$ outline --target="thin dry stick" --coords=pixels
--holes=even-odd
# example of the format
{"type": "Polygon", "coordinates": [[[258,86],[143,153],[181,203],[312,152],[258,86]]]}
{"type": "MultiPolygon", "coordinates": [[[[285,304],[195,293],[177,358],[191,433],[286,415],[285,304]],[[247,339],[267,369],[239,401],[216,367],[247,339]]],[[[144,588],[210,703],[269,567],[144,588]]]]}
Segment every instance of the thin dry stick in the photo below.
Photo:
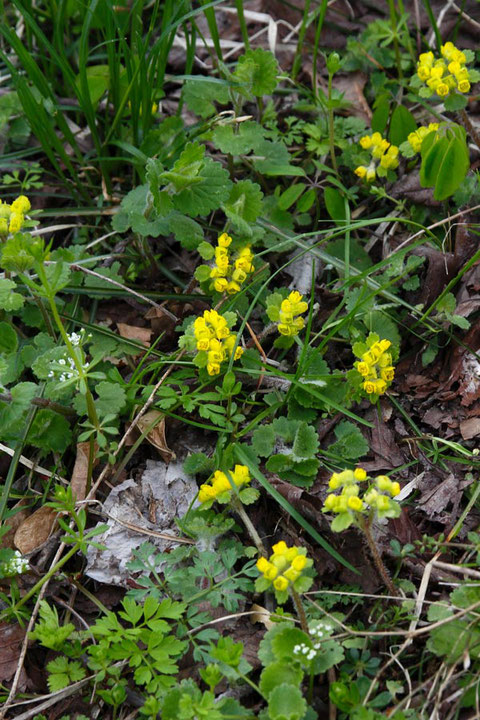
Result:
{"type": "Polygon", "coordinates": [[[102,275],[83,266],[75,263],[70,266],[73,270],[80,271],[84,273],[98,278],[136,297],[160,310],[171,319],[177,322],[178,318],[172,313],[164,307],[147,297],[139,293],[117,281],[102,275]]]}

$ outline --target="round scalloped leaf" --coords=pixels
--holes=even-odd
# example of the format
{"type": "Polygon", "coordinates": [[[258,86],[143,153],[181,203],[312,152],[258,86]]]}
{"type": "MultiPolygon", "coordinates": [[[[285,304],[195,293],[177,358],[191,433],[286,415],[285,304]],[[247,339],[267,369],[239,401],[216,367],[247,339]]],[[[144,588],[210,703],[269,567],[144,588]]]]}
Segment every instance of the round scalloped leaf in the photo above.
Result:
{"type": "Polygon", "coordinates": [[[271,644],[272,650],[276,658],[280,660],[287,658],[294,658],[295,656],[293,651],[295,646],[304,643],[310,648],[312,647],[312,643],[310,637],[304,632],[298,628],[294,627],[284,627],[281,632],[277,633],[272,639],[271,644]]]}
{"type": "Polygon", "coordinates": [[[307,709],[307,704],[299,688],[294,685],[285,683],[274,688],[269,697],[268,709],[271,720],[300,720],[304,715],[307,709]]]}
{"type": "Polygon", "coordinates": [[[286,684],[293,686],[299,686],[303,677],[303,672],[299,666],[296,666],[289,662],[276,661],[267,666],[263,671],[260,678],[259,686],[262,693],[267,699],[274,689],[281,685],[286,684]]]}
{"type": "Polygon", "coordinates": [[[235,79],[243,85],[239,90],[242,94],[253,95],[257,97],[273,93],[277,85],[278,64],[275,58],[271,52],[260,48],[253,50],[248,50],[244,55],[239,58],[236,70],[234,74],[235,79]]]}

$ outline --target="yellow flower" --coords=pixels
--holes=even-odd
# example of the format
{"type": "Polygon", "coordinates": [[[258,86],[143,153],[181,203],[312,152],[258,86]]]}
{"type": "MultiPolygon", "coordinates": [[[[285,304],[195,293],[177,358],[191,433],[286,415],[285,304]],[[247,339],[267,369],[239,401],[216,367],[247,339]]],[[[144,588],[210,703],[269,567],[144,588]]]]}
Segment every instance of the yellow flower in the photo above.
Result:
{"type": "Polygon", "coordinates": [[[279,542],[272,546],[273,553],[276,555],[283,555],[287,552],[288,548],[288,547],[285,542],[286,541],[279,541],[279,542]]]}
{"type": "Polygon", "coordinates": [[[28,213],[31,208],[31,204],[29,200],[25,195],[18,196],[12,203],[11,208],[12,212],[17,212],[23,215],[24,214],[28,213]]]}
{"type": "Polygon", "coordinates": [[[269,565],[270,565],[268,561],[265,557],[260,557],[257,561],[256,566],[258,570],[262,573],[263,573],[267,570],[268,570],[269,565]]]}
{"type": "Polygon", "coordinates": [[[367,172],[367,168],[364,166],[358,166],[354,171],[354,172],[360,179],[364,179],[366,176],[367,172]]]}
{"type": "Polygon", "coordinates": [[[401,489],[400,484],[396,481],[392,483],[392,484],[390,492],[393,498],[394,497],[395,497],[400,493],[401,489]]]}
{"type": "Polygon", "coordinates": [[[367,474],[365,470],[362,468],[356,468],[354,471],[354,476],[356,480],[361,481],[365,480],[367,478],[367,474]]]}
{"type": "Polygon", "coordinates": [[[364,389],[368,394],[372,394],[376,392],[376,387],[375,382],[370,381],[366,381],[362,384],[364,389]]]}
{"type": "Polygon", "coordinates": [[[307,564],[307,560],[306,556],[301,554],[297,554],[293,559],[291,563],[292,568],[296,571],[300,573],[306,566],[307,564]]]}
{"type": "Polygon", "coordinates": [[[445,83],[440,83],[436,86],[435,90],[438,96],[443,97],[447,96],[449,93],[449,88],[447,84],[445,83]]]}
{"type": "Polygon", "coordinates": [[[207,484],[202,484],[200,488],[198,496],[199,502],[204,503],[209,501],[215,498],[216,494],[215,490],[212,486],[207,484]]]}
{"type": "Polygon", "coordinates": [[[281,591],[285,591],[288,587],[289,583],[287,579],[287,578],[280,576],[274,580],[273,584],[276,590],[281,591]]]}
{"type": "Polygon", "coordinates": [[[24,215],[18,212],[12,212],[10,218],[9,225],[8,229],[10,233],[15,233],[21,230],[24,220],[24,215]]]}
{"type": "Polygon", "coordinates": [[[292,564],[292,567],[291,567],[285,571],[284,570],[283,576],[293,583],[299,578],[301,573],[295,570],[292,564]]]}
{"type": "Polygon", "coordinates": [[[355,496],[352,496],[348,498],[348,507],[353,510],[356,511],[361,511],[363,508],[363,502],[359,497],[355,496]]]}
{"type": "Polygon", "coordinates": [[[274,566],[275,565],[269,563],[269,567],[268,568],[264,573],[264,577],[268,580],[272,581],[273,580],[277,577],[278,573],[278,568],[274,566]]]}

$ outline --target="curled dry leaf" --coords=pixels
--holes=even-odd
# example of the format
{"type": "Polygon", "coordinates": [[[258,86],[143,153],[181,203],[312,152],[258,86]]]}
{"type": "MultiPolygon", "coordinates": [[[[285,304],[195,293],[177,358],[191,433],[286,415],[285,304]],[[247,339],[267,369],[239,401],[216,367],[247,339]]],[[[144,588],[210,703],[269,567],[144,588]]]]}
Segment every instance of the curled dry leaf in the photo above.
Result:
{"type": "Polygon", "coordinates": [[[82,442],[77,444],[77,451],[75,463],[72,474],[71,481],[71,486],[72,492],[77,501],[84,500],[86,495],[86,491],[88,474],[88,462],[90,442],[82,442]]]}
{"type": "Polygon", "coordinates": [[[56,522],[56,511],[49,507],[41,507],[23,521],[16,531],[14,538],[14,546],[23,554],[27,554],[32,552],[41,546],[50,536],[56,522]]]}
{"type": "Polygon", "coordinates": [[[171,462],[176,457],[174,452],[167,446],[165,435],[165,416],[160,412],[156,410],[151,410],[141,417],[138,423],[138,427],[141,433],[144,433],[155,423],[154,427],[146,434],[146,438],[159,452],[163,460],[167,463],[171,462]]]}
{"type": "Polygon", "coordinates": [[[271,619],[271,613],[265,608],[257,604],[252,604],[251,609],[252,613],[250,617],[252,623],[262,623],[267,630],[271,629],[275,623],[271,619]]]}

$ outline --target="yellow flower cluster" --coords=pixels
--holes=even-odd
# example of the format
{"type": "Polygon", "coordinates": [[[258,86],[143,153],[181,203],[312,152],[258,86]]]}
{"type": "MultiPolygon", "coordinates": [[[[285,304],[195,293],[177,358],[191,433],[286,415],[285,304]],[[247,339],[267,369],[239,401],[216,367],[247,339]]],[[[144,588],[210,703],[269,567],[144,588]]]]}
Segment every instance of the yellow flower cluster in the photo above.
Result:
{"type": "Polygon", "coordinates": [[[399,162],[398,158],[399,148],[393,145],[383,138],[379,132],[375,132],[370,136],[365,136],[361,138],[359,142],[362,148],[370,151],[372,158],[369,166],[360,165],[355,170],[355,174],[363,180],[364,179],[368,182],[374,181],[377,173],[377,165],[384,170],[394,169],[398,167],[399,162]]]}
{"type": "Polygon", "coordinates": [[[308,309],[308,303],[303,300],[303,296],[297,291],[293,291],[287,296],[289,297],[281,302],[279,313],[279,321],[277,327],[280,334],[290,337],[296,336],[303,328],[305,324],[305,319],[299,316],[308,309]]]}
{"type": "Polygon", "coordinates": [[[31,208],[30,202],[26,196],[22,195],[14,200],[11,204],[4,203],[0,200],[0,236],[5,236],[9,233],[13,234],[17,232],[22,228],[25,221],[25,215],[31,208]]]}
{"type": "MultiPolygon", "coordinates": [[[[226,474],[221,471],[216,471],[210,483],[200,485],[198,498],[201,503],[204,503],[215,500],[220,495],[232,491],[232,486],[226,474]]],[[[234,470],[229,472],[235,486],[239,488],[251,482],[248,467],[236,464],[234,470]]]]}
{"type": "MultiPolygon", "coordinates": [[[[220,373],[220,366],[222,362],[229,359],[232,353],[235,343],[235,335],[231,333],[225,318],[214,310],[206,310],[202,317],[195,318],[194,327],[194,333],[197,351],[207,351],[207,371],[209,375],[216,375],[220,373]]],[[[237,347],[235,351],[234,360],[239,359],[243,353],[242,347],[237,347]]]]}
{"type": "Polygon", "coordinates": [[[354,365],[356,369],[364,379],[363,388],[368,394],[373,394],[380,395],[384,393],[393,380],[395,370],[392,364],[392,358],[391,353],[387,352],[391,345],[389,340],[384,339],[376,342],[368,349],[354,365]]]}
{"type": "Polygon", "coordinates": [[[420,152],[422,143],[426,135],[433,131],[438,131],[439,123],[431,123],[427,126],[420,126],[416,131],[412,132],[408,135],[407,140],[414,152],[416,153],[420,152]]]}
{"type": "Polygon", "coordinates": [[[457,91],[461,93],[468,93],[471,87],[469,71],[466,65],[466,57],[464,53],[456,48],[452,42],[448,42],[441,46],[441,53],[442,57],[436,59],[432,51],[420,54],[417,66],[417,74],[421,81],[426,83],[426,85],[440,97],[446,97],[453,91],[457,91]]]}
{"type": "Polygon", "coordinates": [[[247,246],[239,250],[231,263],[228,249],[233,240],[226,232],[219,236],[215,250],[215,263],[210,272],[210,276],[213,280],[212,287],[218,292],[232,294],[239,292],[248,275],[254,272],[255,268],[253,264],[253,254],[249,246],[247,246]]]}
{"type": "Polygon", "coordinates": [[[394,482],[384,475],[378,476],[360,498],[360,488],[359,483],[367,479],[367,472],[362,468],[358,468],[353,471],[348,469],[332,475],[329,482],[330,491],[341,488],[341,494],[330,493],[326,498],[323,509],[324,512],[332,512],[336,514],[354,512],[365,514],[372,510],[376,510],[383,513],[396,507],[392,503],[392,499],[400,493],[400,486],[398,482],[394,482]]]}
{"type": "Polygon", "coordinates": [[[283,540],[272,547],[273,553],[268,561],[265,557],[260,557],[256,564],[257,568],[263,575],[265,579],[273,583],[275,590],[284,591],[300,577],[304,569],[313,563],[306,556],[306,550],[303,548],[293,547],[289,548],[283,540]]]}

